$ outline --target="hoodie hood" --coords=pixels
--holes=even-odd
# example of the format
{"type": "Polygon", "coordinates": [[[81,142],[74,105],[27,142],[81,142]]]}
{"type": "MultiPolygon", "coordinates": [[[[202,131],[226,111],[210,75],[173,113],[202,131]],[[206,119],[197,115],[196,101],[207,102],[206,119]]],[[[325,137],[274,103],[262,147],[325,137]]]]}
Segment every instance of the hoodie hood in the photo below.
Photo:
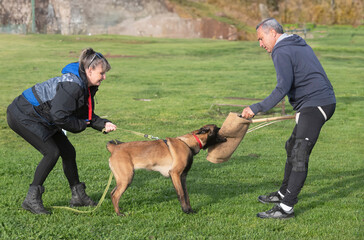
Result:
{"type": "Polygon", "coordinates": [[[289,45],[296,46],[306,46],[307,44],[304,39],[299,36],[295,34],[293,35],[292,35],[283,39],[276,44],[273,49],[272,54],[277,49],[281,47],[289,45]]]}
{"type": "Polygon", "coordinates": [[[77,62],[73,62],[75,63],[71,63],[65,66],[62,70],[62,74],[71,73],[75,75],[81,79],[82,79],[79,73],[79,63],[77,62]]]}

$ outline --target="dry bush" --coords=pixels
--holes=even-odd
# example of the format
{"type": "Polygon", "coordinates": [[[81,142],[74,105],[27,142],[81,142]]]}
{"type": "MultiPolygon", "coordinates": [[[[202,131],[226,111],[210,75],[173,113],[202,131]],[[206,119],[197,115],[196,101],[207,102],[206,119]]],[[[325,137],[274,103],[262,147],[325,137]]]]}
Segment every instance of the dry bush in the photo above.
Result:
{"type": "Polygon", "coordinates": [[[198,1],[216,6],[223,10],[226,15],[243,22],[251,27],[261,20],[261,14],[259,10],[259,4],[264,4],[268,7],[270,16],[275,18],[285,24],[303,23],[311,23],[327,25],[338,24],[361,25],[364,21],[364,0],[260,0],[256,1],[250,0],[202,0],[198,1]]]}
{"type": "Polygon", "coordinates": [[[260,10],[259,4],[264,4],[270,17],[274,17],[283,24],[292,24],[293,26],[302,27],[315,24],[327,25],[338,24],[352,25],[356,26],[364,23],[363,13],[364,11],[364,0],[255,0],[167,0],[174,3],[174,9],[180,16],[187,17],[208,17],[215,16],[219,21],[223,18],[228,19],[228,23],[235,25],[238,30],[238,39],[243,40],[256,40],[255,28],[256,24],[260,22],[264,17],[260,10]]]}
{"type": "Polygon", "coordinates": [[[359,25],[363,22],[364,18],[364,2],[360,0],[339,0],[341,1],[337,1],[337,6],[335,12],[335,19],[334,23],[338,24],[342,24],[359,25]]]}

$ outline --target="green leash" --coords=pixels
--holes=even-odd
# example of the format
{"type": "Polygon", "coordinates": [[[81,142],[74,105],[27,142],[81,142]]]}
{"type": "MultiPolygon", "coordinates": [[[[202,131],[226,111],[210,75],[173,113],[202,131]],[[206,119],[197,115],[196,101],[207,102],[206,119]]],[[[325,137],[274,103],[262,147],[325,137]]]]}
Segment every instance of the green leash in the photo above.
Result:
{"type": "Polygon", "coordinates": [[[100,200],[95,208],[91,210],[83,211],[68,207],[60,206],[53,206],[50,208],[59,209],[63,209],[71,211],[78,213],[91,213],[95,211],[100,207],[103,202],[105,198],[106,194],[107,193],[111,183],[113,175],[111,171],[109,178],[106,188],[100,200]]]}
{"type": "MultiPolygon", "coordinates": [[[[149,134],[145,134],[138,132],[130,130],[118,128],[117,130],[120,130],[128,132],[136,135],[139,136],[152,140],[158,140],[161,138],[153,136],[149,134]]],[[[108,132],[107,133],[105,128],[103,128],[102,131],[102,133],[107,134],[108,132]]]]}

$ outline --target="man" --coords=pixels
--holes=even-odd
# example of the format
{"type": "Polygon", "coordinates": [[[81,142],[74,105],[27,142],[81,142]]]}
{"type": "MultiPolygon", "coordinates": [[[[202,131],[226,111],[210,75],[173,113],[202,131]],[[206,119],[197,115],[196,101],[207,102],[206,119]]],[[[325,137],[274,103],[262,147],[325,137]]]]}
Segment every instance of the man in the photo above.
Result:
{"type": "Polygon", "coordinates": [[[319,136],[320,131],[325,122],[330,119],[335,110],[336,102],[335,95],[331,84],[325,72],[310,46],[300,37],[296,35],[289,35],[283,32],[282,26],[273,18],[268,18],[256,26],[257,36],[260,46],[270,53],[277,73],[277,85],[270,95],[262,101],[245,108],[242,113],[243,118],[252,118],[259,112],[265,112],[271,109],[287,95],[292,106],[296,112],[296,124],[290,137],[286,142],[285,147],[287,154],[284,177],[280,188],[278,191],[265,195],[259,196],[258,200],[263,203],[277,203],[270,211],[258,213],[257,216],[261,218],[287,218],[294,217],[293,207],[298,202],[297,197],[303,187],[308,171],[308,163],[310,154],[319,136]]]}

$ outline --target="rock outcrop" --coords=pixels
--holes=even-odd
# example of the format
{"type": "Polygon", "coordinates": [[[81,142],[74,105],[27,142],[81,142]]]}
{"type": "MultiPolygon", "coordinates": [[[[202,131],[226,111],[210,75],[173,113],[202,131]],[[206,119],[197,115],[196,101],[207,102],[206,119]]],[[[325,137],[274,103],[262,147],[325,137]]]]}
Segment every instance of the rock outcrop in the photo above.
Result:
{"type": "MultiPolygon", "coordinates": [[[[72,34],[85,34],[89,35],[98,34],[111,34],[176,38],[214,38],[235,40],[237,31],[234,26],[211,19],[207,18],[199,19],[190,19],[182,18],[172,10],[168,8],[164,0],[80,0],[76,1],[70,0],[34,0],[35,12],[35,20],[36,32],[40,33],[61,34],[69,35],[72,34]]],[[[24,33],[31,32],[33,22],[31,1],[27,0],[7,0],[6,3],[0,1],[0,32],[19,33],[24,33]]]]}

